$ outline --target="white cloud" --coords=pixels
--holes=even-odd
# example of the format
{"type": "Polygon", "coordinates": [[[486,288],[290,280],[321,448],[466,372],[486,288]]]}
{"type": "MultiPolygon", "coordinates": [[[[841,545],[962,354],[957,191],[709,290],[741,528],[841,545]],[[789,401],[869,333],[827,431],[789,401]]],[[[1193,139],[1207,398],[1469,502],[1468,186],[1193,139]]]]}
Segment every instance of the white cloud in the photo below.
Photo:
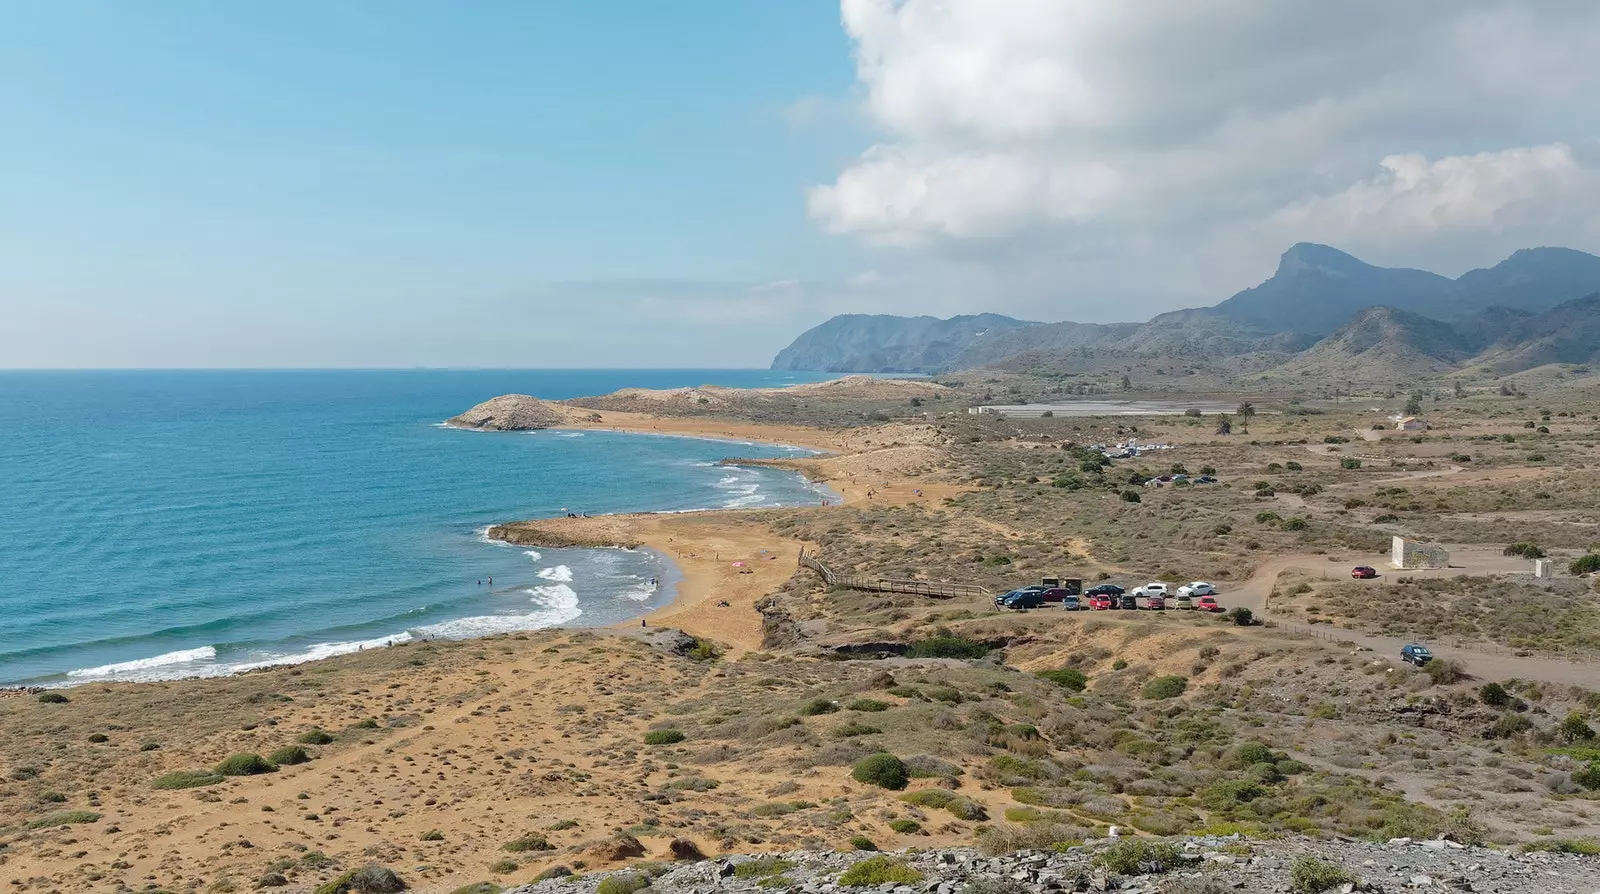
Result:
{"type": "Polygon", "coordinates": [[[1583,129],[1600,114],[1600,4],[1559,0],[1341,0],[1207,0],[842,0],[842,24],[855,45],[863,109],[884,135],[829,182],[808,190],[808,213],[824,230],[970,264],[1003,252],[1003,265],[1038,279],[1118,262],[1128,271],[1099,285],[1156,304],[1196,298],[1156,279],[1155,267],[1194,266],[1188,284],[1221,280],[1303,238],[1330,239],[1353,251],[1412,247],[1457,268],[1494,260],[1466,254],[1523,238],[1599,249],[1584,212],[1593,205],[1592,170],[1568,147],[1596,135],[1583,129]]]}

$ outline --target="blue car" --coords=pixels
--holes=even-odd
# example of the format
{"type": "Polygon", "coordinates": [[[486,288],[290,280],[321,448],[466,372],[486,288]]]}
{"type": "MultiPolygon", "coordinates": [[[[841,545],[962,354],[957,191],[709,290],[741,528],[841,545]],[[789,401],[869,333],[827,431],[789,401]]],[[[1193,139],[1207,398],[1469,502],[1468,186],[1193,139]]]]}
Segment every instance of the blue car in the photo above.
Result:
{"type": "Polygon", "coordinates": [[[1422,667],[1431,661],[1434,657],[1428,648],[1419,644],[1412,643],[1404,645],[1401,651],[1402,660],[1417,667],[1422,667]]]}
{"type": "Polygon", "coordinates": [[[1044,606],[1044,599],[1040,592],[1033,590],[1019,590],[1006,594],[999,603],[1001,607],[1014,610],[1037,608],[1044,606]]]}

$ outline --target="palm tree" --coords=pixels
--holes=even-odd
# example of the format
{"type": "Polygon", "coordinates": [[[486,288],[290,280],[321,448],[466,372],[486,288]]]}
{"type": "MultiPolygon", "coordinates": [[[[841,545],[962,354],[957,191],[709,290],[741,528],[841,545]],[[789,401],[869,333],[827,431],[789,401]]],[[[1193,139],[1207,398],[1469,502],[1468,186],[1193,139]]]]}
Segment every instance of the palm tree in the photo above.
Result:
{"type": "Polygon", "coordinates": [[[1235,414],[1242,420],[1247,423],[1255,414],[1255,410],[1252,404],[1248,401],[1244,401],[1239,404],[1235,414]]]}

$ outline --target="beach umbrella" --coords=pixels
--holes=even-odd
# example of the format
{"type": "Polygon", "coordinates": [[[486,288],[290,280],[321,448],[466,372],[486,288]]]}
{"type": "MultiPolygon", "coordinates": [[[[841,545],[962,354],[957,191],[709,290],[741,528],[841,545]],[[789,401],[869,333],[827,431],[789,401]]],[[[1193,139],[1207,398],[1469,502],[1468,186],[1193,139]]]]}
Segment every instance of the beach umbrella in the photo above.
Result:
{"type": "Polygon", "coordinates": [[[743,561],[736,561],[732,563],[732,567],[739,568],[744,567],[746,563],[743,561]]]}

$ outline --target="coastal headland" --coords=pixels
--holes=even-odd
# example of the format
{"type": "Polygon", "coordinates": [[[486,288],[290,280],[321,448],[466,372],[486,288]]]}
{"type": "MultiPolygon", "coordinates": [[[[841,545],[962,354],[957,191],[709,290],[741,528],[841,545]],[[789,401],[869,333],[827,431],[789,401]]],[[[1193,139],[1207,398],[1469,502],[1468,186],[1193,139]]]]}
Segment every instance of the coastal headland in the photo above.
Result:
{"type": "Polygon", "coordinates": [[[1120,835],[1143,839],[1182,834],[1420,840],[1580,849],[1600,831],[1579,724],[1592,730],[1600,685],[1581,685],[1600,617],[1590,579],[1566,574],[1544,583],[1484,557],[1510,542],[1535,540],[1565,565],[1584,553],[1587,521],[1582,478],[1562,472],[1589,457],[1589,426],[1565,406],[1529,461],[1520,413],[1494,395],[1434,415],[1430,437],[1353,438],[1373,423],[1366,409],[1328,404],[1313,415],[1264,406],[1248,435],[1218,435],[1214,416],[1001,418],[964,412],[997,386],[987,382],[903,391],[873,384],[774,394],[611,395],[561,403],[559,426],[726,439],[730,461],[747,440],[802,445],[818,454],[763,462],[799,471],[843,498],[824,506],[504,521],[490,535],[516,544],[657,549],[681,569],[678,599],[654,614],[610,629],[537,631],[466,641],[419,642],[219,679],[86,686],[0,697],[0,873],[18,891],[322,889],[370,863],[388,867],[416,891],[446,893],[481,882],[509,888],[555,870],[583,873],[701,854],[971,846],[998,854],[1120,835]],[[1005,589],[1052,576],[1111,583],[1212,581],[1224,606],[1257,608],[1256,618],[1192,611],[1005,611],[983,596],[947,599],[829,585],[794,560],[802,547],[844,573],[1005,589]],[[1457,576],[1350,578],[1351,565],[1381,565],[1392,531],[1447,543],[1464,564],[1457,576]],[[1439,658],[1427,669],[1402,664],[1391,644],[1400,635],[1427,637],[1439,658]],[[1168,449],[1113,461],[1095,449],[1130,437],[1168,449]],[[1217,479],[1204,485],[1173,482],[1175,473],[1217,479]]]}

